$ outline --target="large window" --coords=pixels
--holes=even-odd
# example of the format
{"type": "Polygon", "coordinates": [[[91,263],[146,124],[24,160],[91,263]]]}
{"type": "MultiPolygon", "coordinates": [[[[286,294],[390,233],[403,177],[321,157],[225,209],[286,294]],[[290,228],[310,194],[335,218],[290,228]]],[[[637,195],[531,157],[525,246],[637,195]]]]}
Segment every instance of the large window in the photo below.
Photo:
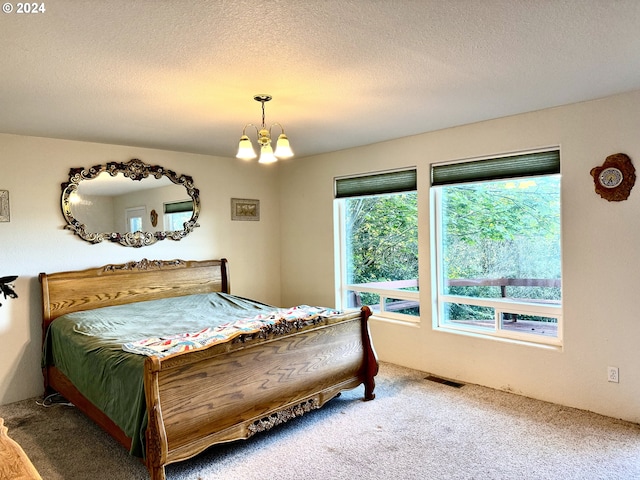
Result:
{"type": "Polygon", "coordinates": [[[419,318],[418,265],[418,238],[416,169],[405,170],[336,179],[336,208],[338,251],[337,303],[339,308],[356,308],[367,304],[377,316],[416,322],[419,318]]]}
{"type": "Polygon", "coordinates": [[[560,345],[562,336],[561,245],[559,151],[555,150],[504,157],[432,166],[432,188],[436,233],[435,237],[436,261],[436,299],[434,324],[436,329],[508,338],[536,343],[560,345]]]}

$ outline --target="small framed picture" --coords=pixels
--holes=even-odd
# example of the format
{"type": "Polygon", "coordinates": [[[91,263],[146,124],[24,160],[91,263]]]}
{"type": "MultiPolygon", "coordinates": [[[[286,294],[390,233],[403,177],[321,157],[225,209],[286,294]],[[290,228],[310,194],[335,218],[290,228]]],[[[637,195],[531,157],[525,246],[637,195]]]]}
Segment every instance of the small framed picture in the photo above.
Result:
{"type": "Polygon", "coordinates": [[[231,198],[231,219],[235,221],[260,221],[260,201],[255,199],[243,199],[231,198]]]}
{"type": "Polygon", "coordinates": [[[0,222],[9,222],[10,220],[9,194],[9,191],[5,190],[0,190],[0,222]]]}

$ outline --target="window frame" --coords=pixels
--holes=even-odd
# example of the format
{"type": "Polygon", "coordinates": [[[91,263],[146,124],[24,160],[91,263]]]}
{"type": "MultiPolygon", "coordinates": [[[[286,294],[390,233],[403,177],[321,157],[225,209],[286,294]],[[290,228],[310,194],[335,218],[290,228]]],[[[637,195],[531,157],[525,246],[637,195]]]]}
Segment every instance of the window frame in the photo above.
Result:
{"type": "MultiPolygon", "coordinates": [[[[389,320],[418,324],[421,316],[400,313],[386,310],[385,306],[388,299],[412,301],[420,308],[420,291],[406,291],[402,285],[397,288],[383,287],[376,284],[381,283],[391,284],[395,282],[375,282],[360,284],[347,283],[347,254],[346,201],[357,198],[375,196],[406,194],[415,191],[417,199],[417,168],[414,166],[397,169],[334,178],[334,233],[335,269],[336,275],[335,282],[335,294],[336,308],[343,310],[351,310],[355,307],[348,307],[347,299],[349,292],[366,293],[371,293],[379,296],[378,309],[372,312],[374,317],[389,320]],[[402,188],[395,191],[388,191],[378,185],[372,186],[374,193],[364,194],[351,194],[339,196],[338,184],[342,179],[355,180],[365,177],[382,176],[397,173],[405,173],[414,171],[415,181],[415,189],[402,188]]],[[[415,287],[419,286],[419,274],[415,281],[415,287]]],[[[407,282],[402,280],[397,282],[407,282]]]]}
{"type": "Polygon", "coordinates": [[[190,199],[188,200],[178,200],[166,202],[163,203],[163,221],[164,229],[170,231],[178,231],[183,229],[185,224],[190,220],[194,210],[194,201],[190,199]],[[167,228],[170,226],[176,227],[174,219],[175,214],[189,213],[189,217],[184,222],[180,222],[182,225],[178,228],[167,228]]]}
{"type": "MultiPolygon", "coordinates": [[[[458,185],[462,183],[475,184],[490,181],[502,181],[525,178],[525,176],[511,176],[500,178],[433,185],[433,173],[430,191],[432,226],[432,261],[435,266],[431,278],[433,295],[432,308],[432,328],[437,331],[519,342],[524,344],[563,347],[563,301],[561,296],[560,304],[546,304],[506,298],[484,298],[445,294],[445,290],[442,215],[442,190],[448,185],[458,185]],[[458,325],[445,322],[445,304],[453,303],[493,308],[494,312],[493,328],[458,325]],[[504,329],[501,320],[503,313],[507,313],[551,317],[557,319],[557,335],[553,337],[504,329]]],[[[503,158],[555,151],[560,155],[560,147],[551,147],[546,149],[521,152],[515,154],[468,159],[455,162],[445,162],[432,165],[432,170],[439,165],[448,165],[492,159],[503,158]]],[[[558,173],[536,174],[537,178],[562,174],[558,173]]],[[[560,240],[562,252],[562,232],[560,232],[560,240]]],[[[560,182],[560,197],[563,187],[560,182]]],[[[562,253],[560,260],[562,266],[562,253]]],[[[560,228],[562,223],[560,216],[560,228]]]]}
{"type": "Polygon", "coordinates": [[[125,208],[125,220],[126,224],[127,232],[131,233],[135,233],[139,231],[144,231],[144,220],[146,217],[147,211],[146,206],[143,205],[141,206],[125,208]],[[140,224],[140,230],[135,230],[132,225],[132,220],[138,220],[139,218],[140,224]]]}

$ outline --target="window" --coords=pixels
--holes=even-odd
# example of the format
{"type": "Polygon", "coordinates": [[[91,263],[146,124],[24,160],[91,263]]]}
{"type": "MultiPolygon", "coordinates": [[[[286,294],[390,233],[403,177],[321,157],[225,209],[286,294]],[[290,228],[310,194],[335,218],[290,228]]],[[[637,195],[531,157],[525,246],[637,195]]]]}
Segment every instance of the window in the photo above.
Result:
{"type": "Polygon", "coordinates": [[[184,224],[192,219],[193,211],[193,201],[178,201],[180,202],[164,203],[164,218],[165,230],[170,231],[179,231],[185,229],[184,224]]]}
{"type": "Polygon", "coordinates": [[[555,150],[504,157],[432,166],[432,193],[435,221],[436,282],[435,329],[507,338],[537,343],[560,345],[562,329],[560,187],[559,151],[555,150]]]}
{"type": "Polygon", "coordinates": [[[337,308],[356,308],[367,304],[377,316],[415,322],[419,320],[418,263],[418,238],[416,170],[412,169],[336,179],[335,186],[338,254],[337,259],[337,308]]]}
{"type": "Polygon", "coordinates": [[[143,218],[146,213],[146,208],[143,206],[137,207],[129,208],[125,209],[126,220],[127,224],[128,232],[133,233],[138,232],[143,230],[143,218]]]}

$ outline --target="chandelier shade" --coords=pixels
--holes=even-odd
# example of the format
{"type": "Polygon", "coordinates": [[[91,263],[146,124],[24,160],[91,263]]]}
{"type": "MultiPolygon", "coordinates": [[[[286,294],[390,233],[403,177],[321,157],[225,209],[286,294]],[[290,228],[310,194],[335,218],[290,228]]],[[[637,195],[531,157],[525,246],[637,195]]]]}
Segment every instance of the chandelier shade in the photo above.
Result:
{"type": "Polygon", "coordinates": [[[238,147],[237,158],[245,160],[250,160],[255,159],[257,155],[251,140],[246,132],[248,127],[255,127],[257,136],[257,143],[260,148],[260,154],[259,163],[272,163],[280,159],[290,158],[294,155],[287,136],[281,123],[273,123],[268,129],[265,124],[265,103],[273,98],[269,95],[261,94],[254,96],[254,100],[260,101],[262,109],[262,123],[260,127],[250,123],[244,126],[238,147]],[[271,131],[274,126],[280,127],[281,132],[277,139],[275,153],[272,146],[271,131]]]}
{"type": "Polygon", "coordinates": [[[246,159],[248,160],[256,158],[257,156],[252,144],[248,136],[243,134],[240,140],[238,149],[237,158],[246,159]]]}
{"type": "Polygon", "coordinates": [[[264,164],[269,163],[273,163],[278,160],[274,154],[273,149],[269,143],[262,146],[260,155],[259,162],[264,164]]]}
{"type": "Polygon", "coordinates": [[[286,134],[282,133],[278,138],[276,145],[276,150],[274,155],[279,158],[289,158],[294,155],[291,149],[288,138],[286,134]]]}

